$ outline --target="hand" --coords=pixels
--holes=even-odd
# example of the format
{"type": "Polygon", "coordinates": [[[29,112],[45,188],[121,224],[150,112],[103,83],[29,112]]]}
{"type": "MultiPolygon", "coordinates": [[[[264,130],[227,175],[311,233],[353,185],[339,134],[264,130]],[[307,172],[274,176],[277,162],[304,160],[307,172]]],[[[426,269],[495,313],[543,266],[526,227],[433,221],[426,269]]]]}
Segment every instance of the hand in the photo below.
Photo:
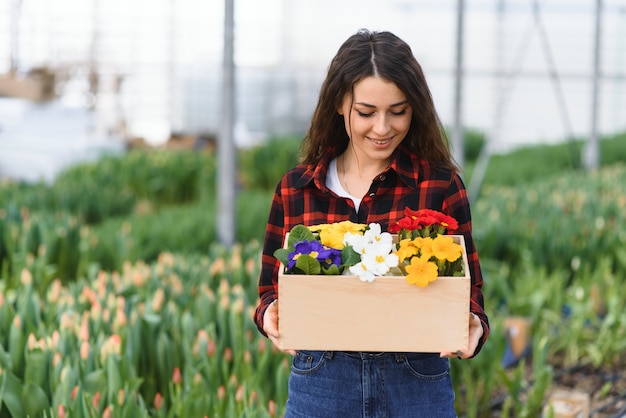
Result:
{"type": "Polygon", "coordinates": [[[462,359],[470,358],[474,353],[482,336],[484,331],[480,319],[475,314],[470,312],[469,317],[469,336],[468,341],[469,347],[459,350],[456,352],[444,352],[440,353],[441,357],[457,358],[462,359]]]}
{"type": "Polygon", "coordinates": [[[282,349],[279,343],[278,318],[278,307],[277,302],[275,299],[268,307],[264,313],[263,322],[263,329],[274,346],[276,346],[279,350],[292,355],[295,355],[295,350],[286,349],[282,349]]]}

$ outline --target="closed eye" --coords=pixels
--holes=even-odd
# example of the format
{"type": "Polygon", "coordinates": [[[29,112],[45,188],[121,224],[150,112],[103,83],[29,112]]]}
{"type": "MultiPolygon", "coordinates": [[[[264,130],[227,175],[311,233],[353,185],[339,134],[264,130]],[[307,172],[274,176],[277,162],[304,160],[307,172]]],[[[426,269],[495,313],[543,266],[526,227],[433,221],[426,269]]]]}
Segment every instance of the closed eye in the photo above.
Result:
{"type": "MultiPolygon", "coordinates": [[[[375,114],[375,112],[367,113],[356,110],[358,116],[366,118],[370,117],[375,114]]],[[[390,112],[391,115],[396,116],[401,116],[406,114],[407,112],[407,108],[405,108],[401,110],[396,112],[390,112]]]]}

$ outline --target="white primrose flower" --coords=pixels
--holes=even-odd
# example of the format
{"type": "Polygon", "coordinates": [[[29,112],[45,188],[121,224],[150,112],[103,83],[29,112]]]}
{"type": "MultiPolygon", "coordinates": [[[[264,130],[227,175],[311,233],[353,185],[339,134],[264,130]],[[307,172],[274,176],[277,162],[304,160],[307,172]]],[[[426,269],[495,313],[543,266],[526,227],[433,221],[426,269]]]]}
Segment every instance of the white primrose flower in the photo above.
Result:
{"type": "Polygon", "coordinates": [[[355,251],[361,256],[361,261],[353,266],[349,267],[350,273],[359,276],[360,280],[370,282],[374,281],[375,277],[385,275],[392,268],[398,266],[399,261],[397,255],[392,253],[393,249],[392,236],[388,233],[381,233],[379,224],[372,223],[369,230],[364,235],[352,234],[347,234],[344,238],[347,245],[351,245],[355,251]]]}
{"type": "Polygon", "coordinates": [[[364,232],[364,237],[367,241],[372,243],[377,242],[383,242],[391,246],[393,245],[393,238],[391,234],[387,232],[381,232],[380,224],[376,223],[370,223],[368,230],[364,232]]]}
{"type": "Polygon", "coordinates": [[[357,233],[353,233],[347,232],[344,236],[344,245],[351,246],[356,253],[363,255],[367,246],[368,242],[365,236],[357,233]]]}

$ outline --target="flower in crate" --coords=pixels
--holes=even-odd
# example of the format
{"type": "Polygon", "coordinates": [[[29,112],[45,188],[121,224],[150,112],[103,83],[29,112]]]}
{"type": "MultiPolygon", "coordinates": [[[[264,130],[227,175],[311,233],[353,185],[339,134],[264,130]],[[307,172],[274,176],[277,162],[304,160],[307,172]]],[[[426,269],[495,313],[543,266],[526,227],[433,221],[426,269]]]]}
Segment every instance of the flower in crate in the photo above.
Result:
{"type": "Polygon", "coordinates": [[[289,261],[287,267],[290,271],[298,265],[304,269],[316,270],[319,263],[319,269],[327,274],[333,274],[332,272],[341,266],[341,250],[329,247],[316,240],[308,241],[304,240],[296,243],[293,250],[289,254],[289,261]]]}
{"type": "Polygon", "coordinates": [[[391,233],[382,232],[379,224],[364,225],[348,221],[310,226],[298,225],[292,228],[288,236],[286,247],[275,251],[274,256],[286,267],[286,274],[337,275],[347,272],[358,276],[362,281],[373,281],[374,276],[386,274],[391,266],[397,266],[397,257],[393,253],[393,245],[391,233]]]}
{"type": "Polygon", "coordinates": [[[354,251],[359,254],[360,258],[359,262],[349,267],[350,273],[359,276],[360,280],[370,282],[374,281],[375,276],[381,276],[386,274],[394,267],[398,267],[398,256],[393,252],[394,248],[393,238],[390,233],[383,233],[379,224],[371,223],[368,229],[361,234],[357,233],[347,233],[344,238],[346,243],[353,248],[354,251]]]}
{"type": "Polygon", "coordinates": [[[454,218],[437,211],[425,209],[415,211],[405,207],[403,218],[389,227],[389,231],[398,234],[398,240],[396,252],[399,259],[399,269],[405,274],[407,282],[422,287],[426,286],[440,276],[463,276],[462,254],[463,250],[462,246],[454,241],[453,237],[443,234],[454,232],[458,227],[458,223],[454,218]]]}
{"type": "Polygon", "coordinates": [[[452,217],[435,210],[427,209],[413,210],[407,207],[404,210],[404,217],[394,224],[390,225],[389,232],[394,233],[398,233],[400,239],[422,237],[429,237],[434,238],[445,233],[453,233],[458,227],[457,221],[452,217]]]}

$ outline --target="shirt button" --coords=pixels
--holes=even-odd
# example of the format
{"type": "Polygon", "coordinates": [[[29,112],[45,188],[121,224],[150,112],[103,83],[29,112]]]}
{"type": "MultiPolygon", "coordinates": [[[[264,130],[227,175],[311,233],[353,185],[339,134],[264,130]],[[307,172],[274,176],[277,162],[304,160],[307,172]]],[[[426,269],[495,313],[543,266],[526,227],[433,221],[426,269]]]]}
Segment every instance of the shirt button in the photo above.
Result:
{"type": "Polygon", "coordinates": [[[375,193],[373,192],[369,194],[369,197],[374,197],[375,195],[375,193]]]}
{"type": "Polygon", "coordinates": [[[385,175],[383,174],[384,175],[380,175],[379,178],[380,181],[384,181],[385,179],[385,175]]]}

